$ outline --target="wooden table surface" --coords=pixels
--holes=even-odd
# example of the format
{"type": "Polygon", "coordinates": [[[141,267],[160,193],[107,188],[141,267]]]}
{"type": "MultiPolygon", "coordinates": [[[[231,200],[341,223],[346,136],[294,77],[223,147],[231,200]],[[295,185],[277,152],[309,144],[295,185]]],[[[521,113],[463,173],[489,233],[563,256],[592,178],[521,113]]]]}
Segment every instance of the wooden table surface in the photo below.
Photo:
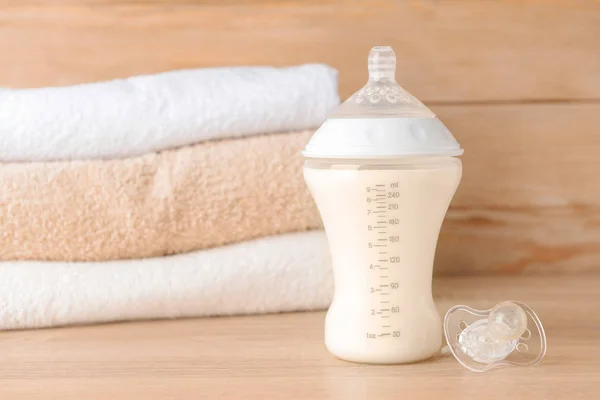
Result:
{"type": "Polygon", "coordinates": [[[499,369],[483,374],[471,373],[449,357],[438,357],[416,364],[392,366],[373,366],[348,363],[332,357],[323,346],[323,312],[168,321],[156,321],[32,331],[8,332],[0,334],[0,399],[93,399],[97,398],[118,399],[311,399],[471,399],[600,399],[600,276],[560,277],[527,277],[446,278],[435,280],[434,291],[441,312],[454,304],[463,303],[482,308],[506,299],[523,300],[538,312],[545,326],[548,338],[548,353],[542,364],[536,367],[499,369]]]}

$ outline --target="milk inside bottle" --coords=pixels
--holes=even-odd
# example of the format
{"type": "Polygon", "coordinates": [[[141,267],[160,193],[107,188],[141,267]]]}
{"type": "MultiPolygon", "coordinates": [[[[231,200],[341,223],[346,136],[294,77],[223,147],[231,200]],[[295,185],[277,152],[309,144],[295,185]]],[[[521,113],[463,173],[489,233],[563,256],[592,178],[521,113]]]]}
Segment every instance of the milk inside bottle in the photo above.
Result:
{"type": "Polygon", "coordinates": [[[325,321],[325,340],[328,350],[339,358],[364,363],[407,363],[429,358],[440,349],[442,342],[442,323],[432,298],[431,283],[434,256],[440,228],[449,205],[461,178],[462,166],[458,158],[463,152],[454,137],[429,109],[395,82],[396,56],[390,47],[373,47],[368,58],[369,79],[367,84],[339,107],[313,136],[303,153],[305,157],[304,176],[322,218],[329,244],[333,267],[335,293],[325,321]]]}

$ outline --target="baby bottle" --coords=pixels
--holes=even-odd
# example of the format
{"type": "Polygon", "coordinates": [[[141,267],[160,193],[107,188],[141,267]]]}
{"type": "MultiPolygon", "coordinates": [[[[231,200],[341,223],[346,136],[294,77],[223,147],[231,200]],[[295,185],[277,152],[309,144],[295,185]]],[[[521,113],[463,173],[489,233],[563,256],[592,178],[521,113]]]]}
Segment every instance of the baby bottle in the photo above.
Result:
{"type": "Polygon", "coordinates": [[[368,58],[369,79],[366,85],[336,109],[313,136],[305,149],[304,177],[321,215],[329,244],[333,268],[335,293],[325,321],[325,340],[328,351],[345,360],[368,363],[408,363],[428,358],[441,349],[442,340],[442,323],[432,298],[431,283],[434,256],[441,224],[461,177],[462,165],[457,157],[464,152],[451,133],[427,107],[397,84],[395,80],[396,56],[390,47],[373,47],[368,58]]]}

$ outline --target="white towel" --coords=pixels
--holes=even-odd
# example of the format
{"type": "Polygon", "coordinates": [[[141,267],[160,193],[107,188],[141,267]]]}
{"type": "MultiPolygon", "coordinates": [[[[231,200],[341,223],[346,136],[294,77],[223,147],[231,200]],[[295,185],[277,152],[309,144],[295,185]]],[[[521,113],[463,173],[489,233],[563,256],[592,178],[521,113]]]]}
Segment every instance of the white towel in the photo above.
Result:
{"type": "Polygon", "coordinates": [[[44,262],[0,262],[0,329],[19,329],[128,320],[261,313],[321,309],[328,307],[332,297],[333,285],[326,239],[322,230],[270,237],[214,249],[161,258],[90,263],[44,262]]]}
{"type": "Polygon", "coordinates": [[[329,112],[338,105],[337,71],[322,64],[309,64],[290,68],[245,67],[185,70],[112,81],[66,87],[31,89],[0,89],[0,161],[37,161],[128,157],[214,139],[265,133],[301,130],[317,126],[325,120],[329,112]]]}

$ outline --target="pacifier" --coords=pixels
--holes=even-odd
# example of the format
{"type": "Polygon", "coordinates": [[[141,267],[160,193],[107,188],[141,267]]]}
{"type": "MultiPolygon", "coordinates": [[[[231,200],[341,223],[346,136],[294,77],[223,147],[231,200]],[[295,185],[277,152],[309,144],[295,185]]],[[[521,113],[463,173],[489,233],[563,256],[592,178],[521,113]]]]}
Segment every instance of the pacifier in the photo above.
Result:
{"type": "Polygon", "coordinates": [[[444,331],[447,343],[442,353],[451,352],[461,365],[475,372],[485,372],[493,368],[506,365],[529,366],[539,363],[546,354],[546,336],[540,320],[533,310],[523,303],[511,301],[505,301],[488,310],[477,310],[464,305],[458,305],[449,309],[444,320],[444,331]]]}

